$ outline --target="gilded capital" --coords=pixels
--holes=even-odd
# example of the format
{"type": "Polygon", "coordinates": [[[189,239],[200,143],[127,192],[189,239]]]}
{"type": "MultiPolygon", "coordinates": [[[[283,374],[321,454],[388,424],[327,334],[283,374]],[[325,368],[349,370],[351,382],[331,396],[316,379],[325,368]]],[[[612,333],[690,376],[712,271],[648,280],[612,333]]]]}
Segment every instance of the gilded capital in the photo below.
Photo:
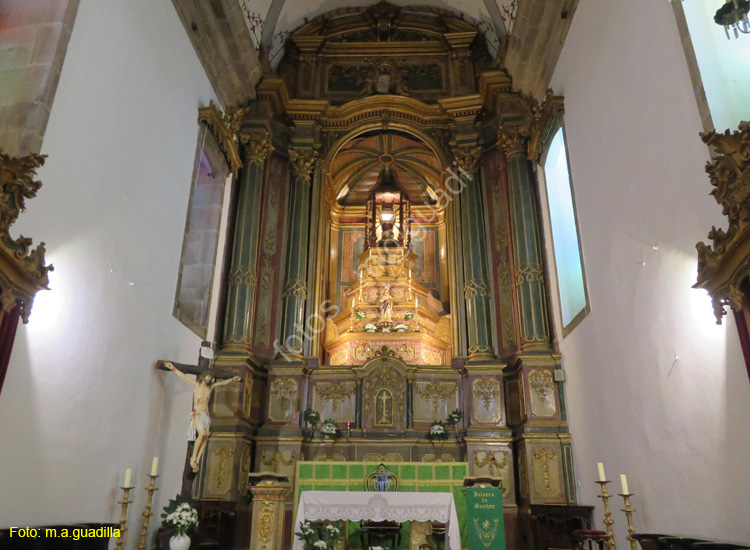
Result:
{"type": "Polygon", "coordinates": [[[267,132],[253,134],[249,133],[238,133],[240,142],[245,148],[245,153],[247,161],[263,164],[268,155],[274,150],[271,140],[270,134],[267,132]]]}
{"type": "Polygon", "coordinates": [[[301,149],[300,150],[290,149],[289,152],[289,156],[293,172],[295,179],[300,180],[306,183],[310,184],[311,175],[314,168],[317,157],[317,155],[314,151],[301,149]]]}
{"type": "Polygon", "coordinates": [[[507,156],[521,153],[525,154],[530,133],[529,125],[519,127],[501,127],[498,133],[498,142],[507,156]]]}
{"type": "Polygon", "coordinates": [[[474,148],[458,149],[454,149],[453,152],[455,163],[464,171],[470,174],[474,173],[478,170],[479,160],[481,157],[481,147],[472,147],[474,148]]]}

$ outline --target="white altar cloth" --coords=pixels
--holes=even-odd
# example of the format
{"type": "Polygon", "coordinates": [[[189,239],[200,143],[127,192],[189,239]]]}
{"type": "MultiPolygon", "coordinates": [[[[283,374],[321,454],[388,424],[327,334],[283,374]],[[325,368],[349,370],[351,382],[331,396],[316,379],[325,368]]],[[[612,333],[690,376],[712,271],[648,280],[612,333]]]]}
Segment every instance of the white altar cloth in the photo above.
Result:
{"type": "MultiPolygon", "coordinates": [[[[299,531],[300,522],[327,520],[331,521],[342,520],[357,522],[366,520],[373,521],[389,521],[404,522],[411,521],[428,522],[437,522],[446,524],[446,548],[453,550],[461,550],[460,534],[454,499],[452,493],[440,492],[374,492],[352,491],[305,491],[300,496],[294,528],[295,533],[299,531]]],[[[304,541],[294,536],[293,550],[304,550],[304,541]]]]}

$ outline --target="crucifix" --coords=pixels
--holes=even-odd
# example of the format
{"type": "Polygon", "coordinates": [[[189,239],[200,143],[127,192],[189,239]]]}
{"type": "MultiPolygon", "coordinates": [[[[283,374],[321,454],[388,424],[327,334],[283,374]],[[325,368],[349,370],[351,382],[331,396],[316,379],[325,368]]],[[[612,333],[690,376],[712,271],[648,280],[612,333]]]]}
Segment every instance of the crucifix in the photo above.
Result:
{"type": "Polygon", "coordinates": [[[198,471],[201,458],[205,450],[210,434],[210,421],[209,402],[214,388],[227,385],[235,381],[241,381],[240,377],[229,371],[220,371],[213,368],[213,351],[209,342],[203,340],[197,366],[162,360],[157,361],[157,369],[174,372],[182,379],[193,386],[194,391],[193,400],[193,410],[190,417],[186,463],[183,473],[183,493],[191,491],[192,482],[198,471]],[[197,380],[193,380],[186,375],[195,375],[197,380]]]}

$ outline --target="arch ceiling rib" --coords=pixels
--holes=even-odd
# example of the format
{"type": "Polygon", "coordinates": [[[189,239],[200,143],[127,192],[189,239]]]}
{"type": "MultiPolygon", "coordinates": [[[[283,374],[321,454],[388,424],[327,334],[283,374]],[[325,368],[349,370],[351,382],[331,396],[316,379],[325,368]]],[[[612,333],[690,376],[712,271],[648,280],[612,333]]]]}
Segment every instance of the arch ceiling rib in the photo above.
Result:
{"type": "Polygon", "coordinates": [[[339,198],[339,203],[343,205],[364,205],[374,190],[383,169],[391,171],[395,180],[412,203],[433,203],[433,195],[430,191],[438,186],[441,169],[439,160],[435,154],[427,145],[413,137],[396,131],[382,131],[352,140],[337,154],[331,166],[331,173],[334,180],[336,189],[347,189],[339,198]]]}

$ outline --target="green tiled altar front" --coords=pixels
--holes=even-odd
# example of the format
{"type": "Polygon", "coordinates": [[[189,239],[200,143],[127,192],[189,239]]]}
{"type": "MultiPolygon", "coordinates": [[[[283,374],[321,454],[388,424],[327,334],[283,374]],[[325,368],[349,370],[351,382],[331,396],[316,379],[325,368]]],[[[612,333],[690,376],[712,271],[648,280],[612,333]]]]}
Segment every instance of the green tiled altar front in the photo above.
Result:
{"type": "MultiPolygon", "coordinates": [[[[463,480],[468,474],[468,463],[463,462],[447,463],[402,463],[385,464],[386,468],[398,478],[398,492],[451,492],[454,497],[462,541],[462,547],[466,547],[465,521],[466,511],[466,499],[463,489],[463,480]]],[[[311,462],[299,461],[297,465],[295,481],[295,531],[299,531],[296,522],[296,512],[300,494],[304,491],[365,491],[365,478],[377,469],[379,462],[311,462]]],[[[348,526],[347,548],[361,548],[360,541],[357,535],[358,525],[350,522],[348,526]]],[[[402,529],[402,540],[400,548],[408,548],[409,537],[407,524],[402,529]]]]}

